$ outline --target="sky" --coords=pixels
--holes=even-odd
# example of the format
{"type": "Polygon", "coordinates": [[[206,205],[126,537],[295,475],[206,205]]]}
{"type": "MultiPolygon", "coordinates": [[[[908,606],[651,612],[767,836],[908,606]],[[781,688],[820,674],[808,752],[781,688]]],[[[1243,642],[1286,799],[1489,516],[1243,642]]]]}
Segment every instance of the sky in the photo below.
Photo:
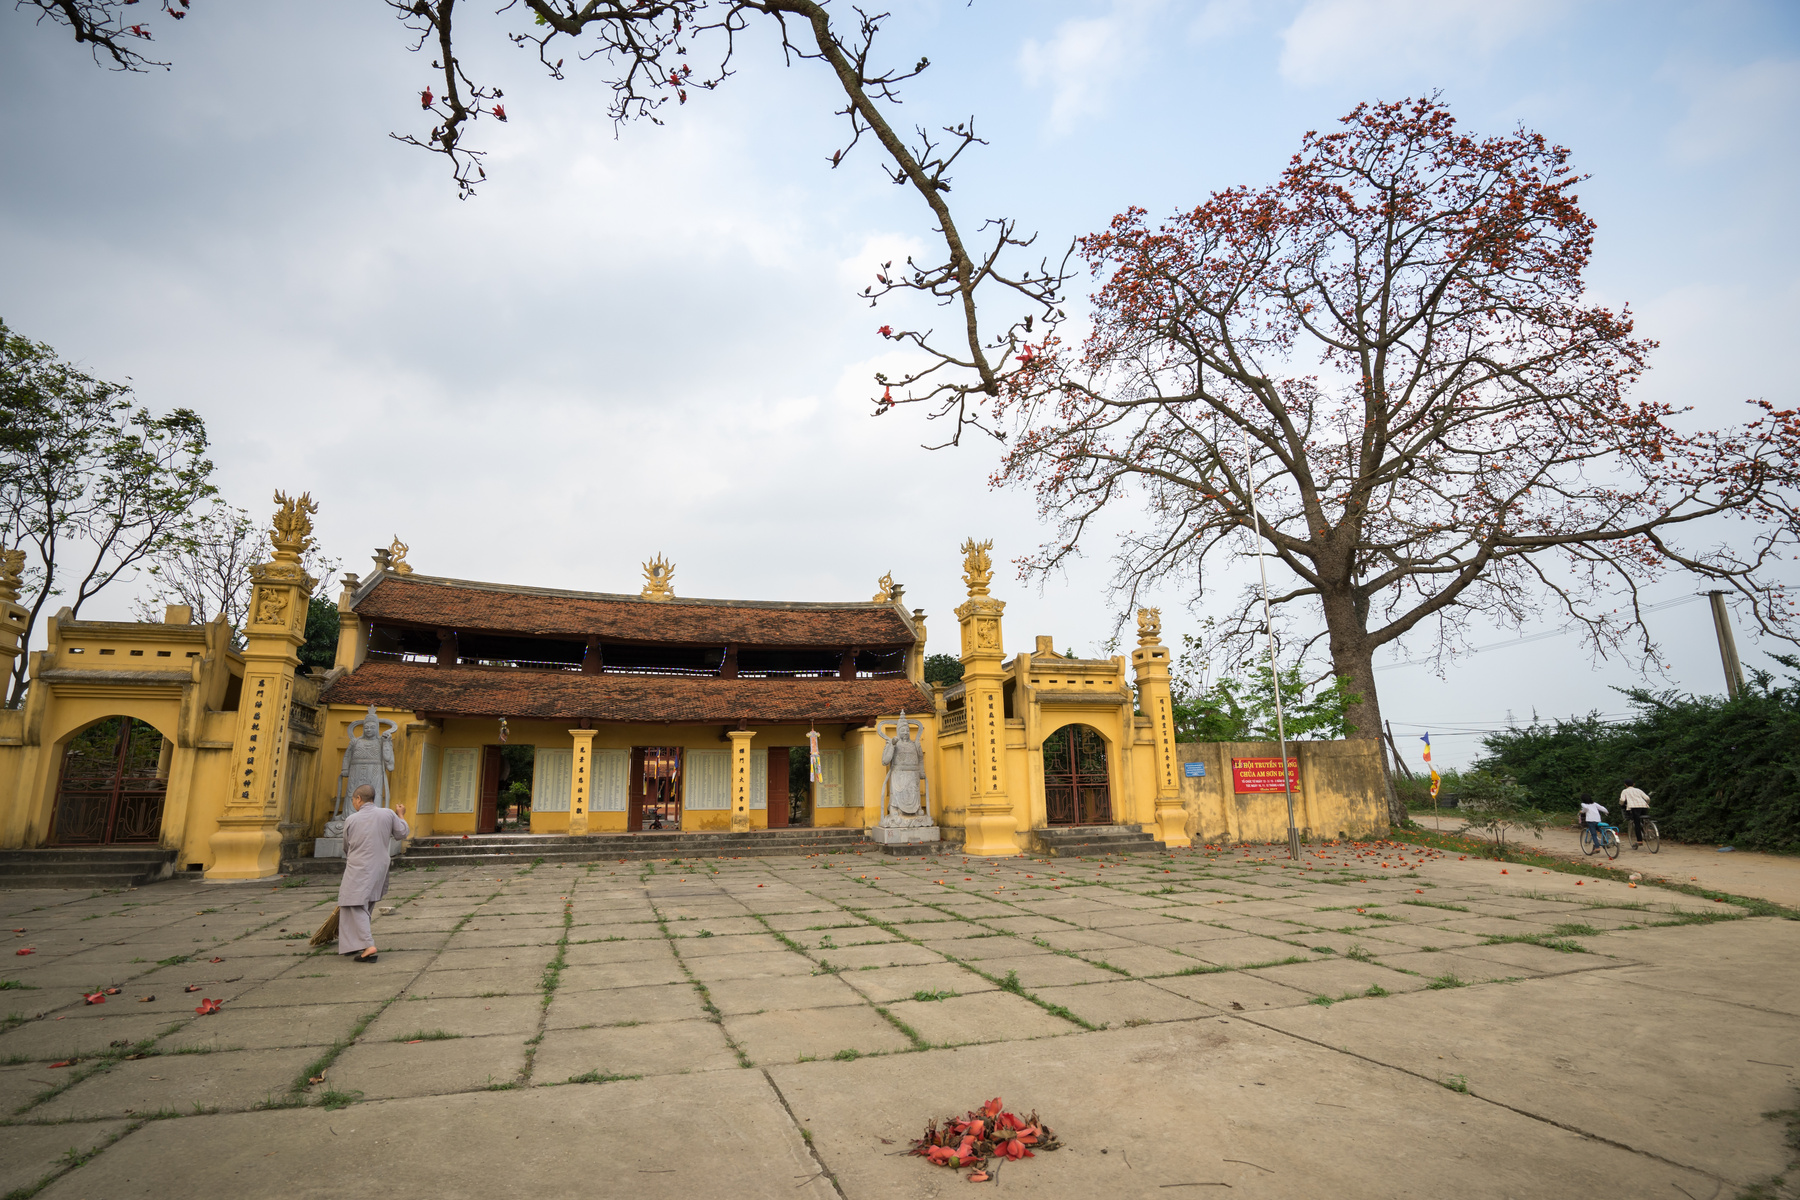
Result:
{"type": "MultiPolygon", "coordinates": [[[[516,16],[465,17],[463,58],[504,91],[510,122],[480,127],[490,177],[474,199],[459,200],[443,161],[388,136],[426,130],[416,97],[435,77],[383,5],[345,0],[196,1],[189,20],[151,24],[171,71],[105,72],[64,33],[0,5],[0,320],[106,379],[128,379],[151,408],[193,407],[207,419],[224,497],[261,516],[275,488],[314,494],[321,546],[355,572],[396,535],[421,573],[634,593],[653,554],[674,560],[678,595],[789,600],[866,600],[889,570],[930,618],[931,649],[955,652],[961,540],[992,537],[998,562],[1025,555],[1048,536],[1027,494],[989,487],[998,448],[979,439],[929,451],[945,432],[914,409],[872,417],[873,372],[898,365],[874,330],[905,312],[856,299],[880,262],[932,250],[932,230],[914,195],[888,184],[867,144],[833,170],[841,101],[818,63],[785,64],[772,37],[753,27],[727,84],[650,123],[612,128],[598,65],[571,63],[560,83],[504,38],[516,16]]],[[[1271,182],[1309,130],[1325,128],[1361,101],[1440,92],[1467,130],[1498,135],[1523,124],[1570,148],[1599,236],[1587,279],[1594,302],[1633,308],[1640,333],[1662,343],[1636,396],[1694,408],[1693,421],[1727,423],[1747,398],[1793,406],[1792,331],[1800,320],[1800,261],[1791,206],[1800,159],[1800,8],[1785,3],[1541,0],[894,0],[879,43],[896,64],[927,54],[934,65],[905,91],[906,119],[941,126],[972,115],[986,140],[954,174],[959,221],[1008,214],[1055,251],[1133,203],[1158,215],[1197,205],[1214,189],[1271,182]]],[[[1440,765],[1467,763],[1483,730],[1554,715],[1627,713],[1626,686],[1717,694],[1724,683],[1706,604],[1693,598],[1650,616],[1662,668],[1591,659],[1576,637],[1498,630],[1449,667],[1379,667],[1382,707],[1403,744],[1430,729],[1440,765]]],[[[1040,633],[1081,654],[1106,653],[1118,614],[1104,547],[1047,581],[997,576],[1011,651],[1040,633]]],[[[1242,570],[1205,593],[1157,595],[1175,638],[1236,598],[1242,570]]],[[[126,617],[137,583],[104,594],[84,616],[126,617]]],[[[1782,651],[1738,623],[1739,648],[1748,667],[1782,651]]],[[[1689,599],[1697,587],[1671,576],[1648,599],[1689,599]]],[[[1397,665],[1430,653],[1415,641],[1377,658],[1397,665]]]]}

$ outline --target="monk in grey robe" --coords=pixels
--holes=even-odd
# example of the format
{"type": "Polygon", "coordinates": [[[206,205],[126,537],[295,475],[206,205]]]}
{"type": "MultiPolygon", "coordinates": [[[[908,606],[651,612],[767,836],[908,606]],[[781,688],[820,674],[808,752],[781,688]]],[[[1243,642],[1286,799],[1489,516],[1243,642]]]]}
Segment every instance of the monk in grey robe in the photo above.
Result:
{"type": "Polygon", "coordinates": [[[345,867],[338,898],[339,916],[338,953],[355,956],[355,962],[375,962],[378,954],[372,940],[371,920],[375,906],[388,891],[391,839],[409,837],[410,829],[402,818],[403,806],[386,809],[374,803],[374,789],[365,783],[351,795],[355,811],[345,821],[343,838],[345,867]]]}

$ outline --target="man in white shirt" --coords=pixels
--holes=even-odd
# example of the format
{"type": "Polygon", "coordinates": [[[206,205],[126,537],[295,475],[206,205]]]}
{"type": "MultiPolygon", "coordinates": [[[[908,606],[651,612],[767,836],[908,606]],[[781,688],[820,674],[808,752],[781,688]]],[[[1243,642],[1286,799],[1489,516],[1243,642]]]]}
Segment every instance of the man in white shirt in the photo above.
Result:
{"type": "Polygon", "coordinates": [[[1619,798],[1621,804],[1632,823],[1634,839],[1634,848],[1641,848],[1643,840],[1643,820],[1649,815],[1650,801],[1648,794],[1636,787],[1632,780],[1627,780],[1619,798]]]}
{"type": "Polygon", "coordinates": [[[1598,848],[1599,827],[1608,811],[1605,807],[1592,800],[1591,794],[1584,792],[1579,795],[1580,811],[1580,820],[1583,827],[1593,829],[1596,848],[1598,848]]]}

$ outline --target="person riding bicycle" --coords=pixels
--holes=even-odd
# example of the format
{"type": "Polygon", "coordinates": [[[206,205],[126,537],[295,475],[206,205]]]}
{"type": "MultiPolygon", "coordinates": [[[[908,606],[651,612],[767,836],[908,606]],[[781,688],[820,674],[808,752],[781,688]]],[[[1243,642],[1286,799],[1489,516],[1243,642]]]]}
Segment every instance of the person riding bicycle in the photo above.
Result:
{"type": "Polygon", "coordinates": [[[1634,848],[1641,848],[1644,839],[1643,822],[1650,814],[1650,798],[1647,793],[1636,787],[1632,780],[1627,779],[1620,794],[1619,801],[1631,822],[1634,840],[1634,848]]]}
{"type": "Polygon", "coordinates": [[[1607,812],[1606,808],[1593,800],[1590,793],[1584,792],[1579,795],[1580,811],[1580,823],[1584,829],[1591,829],[1594,840],[1597,845],[1600,839],[1600,827],[1607,812]]]}

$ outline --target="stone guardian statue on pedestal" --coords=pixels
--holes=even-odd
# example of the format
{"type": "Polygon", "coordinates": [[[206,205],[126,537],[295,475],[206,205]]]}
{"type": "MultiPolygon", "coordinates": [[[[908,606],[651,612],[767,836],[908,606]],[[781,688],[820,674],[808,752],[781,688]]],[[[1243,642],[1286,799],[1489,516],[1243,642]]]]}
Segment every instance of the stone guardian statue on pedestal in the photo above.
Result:
{"type": "MultiPolygon", "coordinates": [[[[343,826],[348,815],[344,810],[348,797],[365,784],[374,789],[374,803],[381,807],[390,807],[388,776],[396,762],[391,736],[398,728],[398,722],[379,717],[374,706],[370,705],[366,716],[347,726],[348,742],[342,762],[332,817],[315,843],[314,857],[336,857],[342,855],[343,826]]],[[[390,851],[397,852],[400,844],[396,842],[390,851]]]]}
{"type": "Polygon", "coordinates": [[[878,723],[877,730],[885,741],[881,760],[887,768],[882,790],[883,812],[877,827],[871,832],[875,841],[886,844],[935,842],[939,839],[939,830],[929,811],[928,782],[925,778],[921,721],[908,719],[903,710],[896,721],[878,723]]]}

